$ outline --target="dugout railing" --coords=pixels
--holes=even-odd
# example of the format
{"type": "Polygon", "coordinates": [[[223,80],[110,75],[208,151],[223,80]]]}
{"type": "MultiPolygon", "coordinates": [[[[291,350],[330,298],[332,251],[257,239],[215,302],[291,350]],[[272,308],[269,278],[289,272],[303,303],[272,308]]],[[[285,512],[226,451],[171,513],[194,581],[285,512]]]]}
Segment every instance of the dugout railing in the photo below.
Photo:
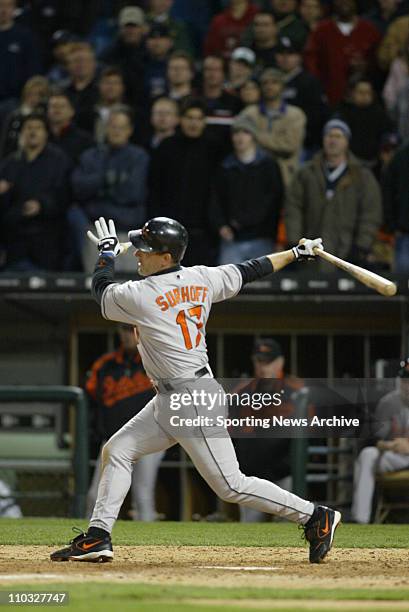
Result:
{"type": "Polygon", "coordinates": [[[71,432],[65,439],[65,443],[61,442],[61,431],[48,431],[44,433],[29,427],[0,427],[0,473],[11,475],[11,495],[17,504],[26,498],[33,499],[44,498],[49,505],[52,516],[52,505],[58,497],[63,498],[68,505],[66,515],[81,518],[86,516],[86,500],[88,485],[89,456],[88,449],[88,414],[86,397],[82,389],[72,386],[11,386],[0,386],[0,407],[6,403],[23,405],[35,403],[55,404],[54,410],[62,411],[69,406],[66,423],[71,432]],[[18,483],[18,475],[23,473],[34,474],[65,474],[68,490],[57,492],[54,487],[41,491],[36,490],[33,475],[30,479],[33,485],[23,491],[18,483]]]}

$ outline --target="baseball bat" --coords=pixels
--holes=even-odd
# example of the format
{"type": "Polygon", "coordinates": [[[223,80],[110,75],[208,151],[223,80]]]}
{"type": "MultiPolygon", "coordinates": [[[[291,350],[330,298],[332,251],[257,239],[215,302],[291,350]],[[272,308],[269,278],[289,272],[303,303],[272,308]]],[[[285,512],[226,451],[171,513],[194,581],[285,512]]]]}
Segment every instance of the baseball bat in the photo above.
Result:
{"type": "Polygon", "coordinates": [[[368,270],[346,261],[320,249],[315,248],[314,251],[316,255],[346,272],[365,285],[375,290],[379,293],[385,296],[392,296],[396,294],[397,290],[396,284],[385,278],[368,270]]]}

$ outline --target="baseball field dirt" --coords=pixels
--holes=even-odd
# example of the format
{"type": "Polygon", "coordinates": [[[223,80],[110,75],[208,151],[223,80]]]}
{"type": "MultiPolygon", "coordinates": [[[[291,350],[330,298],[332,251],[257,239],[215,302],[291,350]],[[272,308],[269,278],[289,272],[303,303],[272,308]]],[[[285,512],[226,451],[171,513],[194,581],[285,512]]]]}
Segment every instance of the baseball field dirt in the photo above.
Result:
{"type": "Polygon", "coordinates": [[[119,610],[212,610],[256,609],[285,610],[409,610],[409,559],[407,526],[373,526],[367,529],[347,525],[338,545],[330,553],[325,564],[309,565],[307,547],[300,546],[299,535],[293,525],[275,524],[246,527],[238,525],[178,524],[143,525],[129,522],[119,524],[114,562],[102,564],[72,563],[54,563],[49,560],[49,554],[67,540],[68,521],[48,521],[51,545],[46,545],[47,519],[0,522],[0,557],[0,591],[41,590],[68,590],[74,610],[86,610],[91,592],[98,600],[98,610],[108,610],[117,604],[119,610]],[[175,544],[161,542],[170,533],[174,533],[175,544]],[[279,544],[286,537],[290,546],[271,545],[273,539],[279,544]],[[254,534],[248,546],[242,545],[242,538],[254,534]],[[131,545],[122,545],[126,536],[131,545]],[[264,544],[268,533],[270,545],[264,544]],[[232,545],[224,543],[229,537],[232,545]],[[141,543],[135,546],[138,535],[141,543]]]}

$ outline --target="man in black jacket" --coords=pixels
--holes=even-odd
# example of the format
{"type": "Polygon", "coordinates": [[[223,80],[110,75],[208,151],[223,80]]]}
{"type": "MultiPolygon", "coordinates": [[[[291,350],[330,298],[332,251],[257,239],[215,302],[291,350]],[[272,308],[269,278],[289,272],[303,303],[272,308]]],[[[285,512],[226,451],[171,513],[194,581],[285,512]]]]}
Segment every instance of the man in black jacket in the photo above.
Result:
{"type": "Polygon", "coordinates": [[[209,214],[209,207],[212,185],[219,155],[217,145],[205,135],[207,109],[205,103],[200,100],[191,99],[185,103],[182,110],[180,122],[180,133],[164,140],[152,155],[149,180],[149,216],[166,216],[176,218],[188,229],[190,236],[189,245],[184,260],[184,265],[188,266],[197,264],[214,265],[216,258],[216,241],[210,229],[209,214]],[[208,246],[204,250],[203,245],[208,246]]]}
{"type": "Polygon", "coordinates": [[[283,186],[280,170],[275,160],[266,152],[257,146],[257,129],[251,118],[243,116],[236,119],[232,127],[232,136],[234,152],[224,160],[220,169],[212,203],[212,217],[222,241],[219,260],[219,264],[236,263],[248,259],[256,258],[266,252],[273,252],[283,195],[283,186]]]}
{"type": "Polygon", "coordinates": [[[29,115],[24,121],[21,132],[22,150],[7,157],[0,166],[0,195],[1,223],[5,236],[7,256],[7,268],[15,270],[60,270],[63,247],[62,238],[64,226],[64,217],[69,199],[69,188],[68,175],[71,164],[63,151],[47,143],[48,137],[44,116],[29,115]]]}
{"type": "Polygon", "coordinates": [[[52,93],[48,99],[47,114],[50,131],[50,142],[60,147],[72,161],[73,163],[77,163],[82,153],[94,144],[91,136],[86,132],[76,127],[73,122],[75,111],[70,99],[66,93],[57,91],[52,93]]]}

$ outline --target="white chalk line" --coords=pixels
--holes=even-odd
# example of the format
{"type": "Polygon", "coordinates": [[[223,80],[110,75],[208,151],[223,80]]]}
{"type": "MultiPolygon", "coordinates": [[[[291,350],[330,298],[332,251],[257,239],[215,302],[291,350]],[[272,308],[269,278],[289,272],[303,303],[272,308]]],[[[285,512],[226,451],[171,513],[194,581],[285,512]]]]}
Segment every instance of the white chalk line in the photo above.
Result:
{"type": "Polygon", "coordinates": [[[195,569],[213,569],[217,570],[238,571],[275,571],[280,569],[279,567],[265,566],[195,566],[195,569]]]}

